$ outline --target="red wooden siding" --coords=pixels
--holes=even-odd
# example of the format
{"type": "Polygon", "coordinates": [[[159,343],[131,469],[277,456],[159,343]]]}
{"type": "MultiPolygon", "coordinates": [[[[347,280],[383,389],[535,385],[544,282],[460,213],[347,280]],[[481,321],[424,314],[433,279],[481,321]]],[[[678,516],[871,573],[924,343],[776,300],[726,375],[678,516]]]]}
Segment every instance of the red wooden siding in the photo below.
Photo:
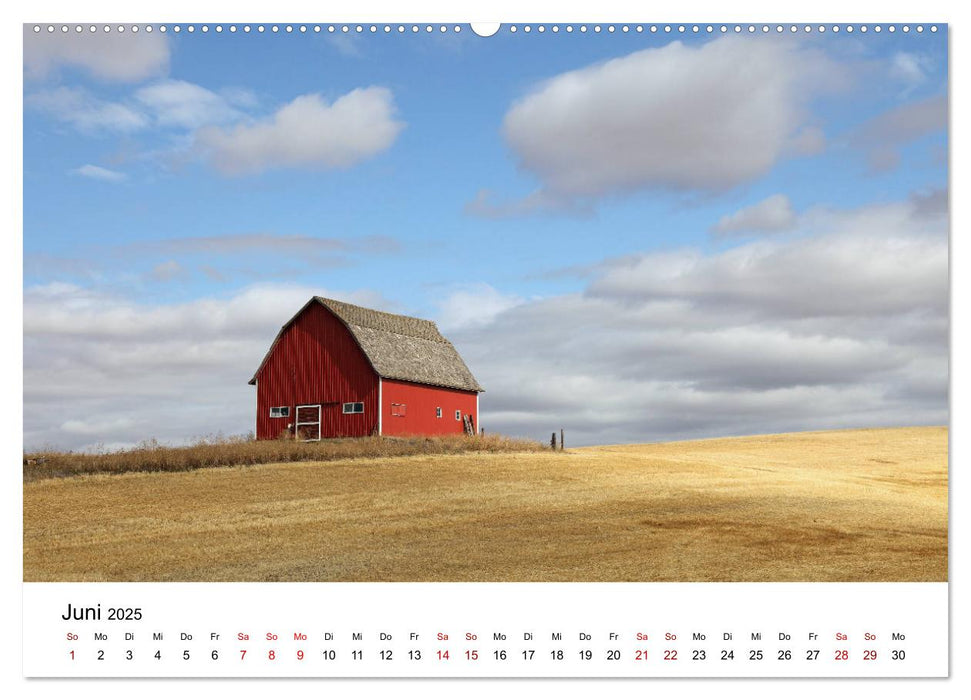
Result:
{"type": "Polygon", "coordinates": [[[376,432],[378,420],[378,380],[366,357],[342,322],[320,304],[311,304],[284,332],[257,376],[257,440],[278,438],[296,418],[296,406],[303,404],[322,404],[320,437],[366,436],[376,432]],[[346,402],[364,402],[364,412],[360,414],[342,414],[342,404],[346,402]],[[289,406],[289,416],[285,418],[270,418],[270,407],[289,406]]]}
{"type": "Polygon", "coordinates": [[[382,382],[382,435],[410,435],[460,434],[464,432],[464,422],[455,418],[456,409],[464,416],[471,414],[478,431],[477,396],[476,392],[442,388],[385,378],[382,382]],[[436,410],[439,406],[442,410],[442,418],[436,418],[436,410]],[[399,410],[402,403],[405,407],[404,411],[399,410]],[[394,415],[403,411],[404,415],[394,415]]]}

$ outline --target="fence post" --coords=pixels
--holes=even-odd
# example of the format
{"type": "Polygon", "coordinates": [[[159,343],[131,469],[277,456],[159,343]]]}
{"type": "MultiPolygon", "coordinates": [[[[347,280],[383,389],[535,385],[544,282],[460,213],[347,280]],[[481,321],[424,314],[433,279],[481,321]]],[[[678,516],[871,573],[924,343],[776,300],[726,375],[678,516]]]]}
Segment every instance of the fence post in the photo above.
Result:
{"type": "Polygon", "coordinates": [[[551,449],[555,451],[556,449],[556,435],[555,430],[552,434],[550,443],[551,449]]]}
{"type": "Polygon", "coordinates": [[[564,448],[565,450],[564,439],[564,432],[562,428],[561,427],[560,434],[560,448],[561,452],[564,448]]]}

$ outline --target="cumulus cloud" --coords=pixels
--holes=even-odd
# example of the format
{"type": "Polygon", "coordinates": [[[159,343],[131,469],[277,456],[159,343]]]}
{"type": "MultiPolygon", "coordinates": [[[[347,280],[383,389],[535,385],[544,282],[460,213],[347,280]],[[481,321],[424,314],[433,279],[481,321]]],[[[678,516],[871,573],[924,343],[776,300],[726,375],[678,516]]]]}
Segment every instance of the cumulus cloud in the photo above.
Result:
{"type": "Polygon", "coordinates": [[[727,235],[753,233],[774,233],[791,229],[795,225],[796,217],[788,197],[782,194],[775,194],[755,204],[741,209],[731,214],[723,216],[712,228],[713,233],[721,235],[727,235]]]}
{"type": "Polygon", "coordinates": [[[120,102],[104,101],[79,88],[60,87],[55,89],[35,92],[25,97],[25,106],[41,111],[58,120],[85,132],[112,131],[127,133],[139,131],[150,125],[150,119],[142,111],[120,102]]]}
{"type": "Polygon", "coordinates": [[[196,144],[218,171],[228,175],[250,174],[281,167],[345,168],[372,157],[390,147],[405,125],[395,119],[395,108],[391,90],[380,87],[354,89],[329,104],[317,93],[299,96],[265,120],[228,127],[205,126],[196,133],[196,144]]]}
{"type": "Polygon", "coordinates": [[[120,82],[136,82],[164,74],[169,66],[170,50],[167,38],[160,33],[102,32],[33,32],[33,25],[24,25],[24,64],[26,77],[31,80],[45,79],[59,68],[66,67],[78,69],[97,79],[120,82]]]}
{"type": "Polygon", "coordinates": [[[883,113],[865,123],[851,135],[851,144],[865,152],[871,172],[886,172],[894,169],[899,165],[900,157],[899,151],[901,147],[932,133],[943,132],[947,127],[947,116],[948,104],[946,95],[938,95],[925,99],[907,103],[883,113]]]}
{"type": "Polygon", "coordinates": [[[25,105],[84,132],[113,132],[129,134],[153,127],[175,137],[174,142],[181,144],[172,154],[181,162],[199,157],[226,175],[253,174],[276,168],[295,167],[325,169],[349,168],[390,148],[405,124],[397,120],[392,91],[381,87],[358,88],[329,103],[319,94],[301,95],[264,118],[253,115],[259,102],[251,91],[231,87],[216,91],[182,80],[166,79],[142,86],[127,96],[105,101],[83,88],[60,87],[36,90],[25,97],[25,105]]]}
{"type": "MultiPolygon", "coordinates": [[[[441,301],[437,319],[487,391],[481,401],[485,429],[536,438],[565,427],[569,444],[642,441],[827,428],[946,423],[948,419],[949,298],[946,193],[931,189],[901,201],[848,210],[817,208],[801,215],[791,236],[761,238],[712,253],[693,249],[643,253],[595,265],[582,292],[525,300],[484,283],[455,289],[441,301]]],[[[327,294],[368,306],[396,310],[375,293],[343,295],[314,288],[254,287],[230,297],[177,304],[143,305],[66,283],[29,287],[24,294],[24,428],[27,447],[50,443],[66,447],[134,442],[153,436],[169,442],[216,431],[240,433],[253,425],[253,394],[246,382],[281,324],[313,294],[327,294]]]]}
{"type": "Polygon", "coordinates": [[[256,286],[225,299],[209,298],[179,304],[137,304],[113,295],[65,283],[53,283],[24,289],[24,444],[29,448],[48,444],[68,448],[133,444],[152,437],[171,443],[219,431],[236,434],[252,429],[254,389],[246,384],[282,323],[295,313],[313,294],[322,294],[377,308],[389,308],[389,301],[372,292],[345,293],[298,286],[256,286]]]}
{"type": "Polygon", "coordinates": [[[781,318],[798,313],[799,318],[853,316],[865,313],[896,314],[919,308],[942,314],[946,309],[948,245],[944,220],[920,216],[913,201],[846,211],[821,210],[808,217],[803,226],[823,232],[790,240],[761,240],[712,255],[688,249],[629,258],[608,267],[608,272],[591,284],[589,294],[623,299],[704,301],[708,308],[743,311],[751,318],[781,318]]]}
{"type": "Polygon", "coordinates": [[[721,192],[766,174],[784,155],[817,150],[822,136],[818,128],[807,131],[808,103],[821,92],[845,86],[847,70],[838,68],[822,53],[791,42],[724,37],[695,47],[677,41],[553,77],[514,103],[505,116],[504,135],[523,169],[539,177],[544,189],[556,195],[583,198],[654,188],[711,192],[721,192]]]}
{"type": "Polygon", "coordinates": [[[583,293],[524,302],[499,313],[486,325],[457,330],[451,338],[487,390],[481,403],[485,429],[537,437],[563,426],[574,444],[639,441],[844,427],[946,423],[948,419],[948,255],[946,214],[921,204],[941,199],[934,194],[919,199],[846,211],[820,210],[798,226],[797,236],[759,240],[716,253],[688,250],[644,254],[602,264],[583,293]]]}
{"type": "Polygon", "coordinates": [[[98,166],[90,164],[86,164],[72,171],[73,174],[92,179],[108,182],[117,183],[126,180],[127,176],[123,173],[98,166]]]}

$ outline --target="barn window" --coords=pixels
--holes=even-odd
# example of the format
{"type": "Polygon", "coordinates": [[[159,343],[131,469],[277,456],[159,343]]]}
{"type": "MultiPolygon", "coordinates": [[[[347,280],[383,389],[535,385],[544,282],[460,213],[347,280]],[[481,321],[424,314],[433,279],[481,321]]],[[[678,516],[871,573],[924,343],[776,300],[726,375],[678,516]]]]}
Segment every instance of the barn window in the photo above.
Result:
{"type": "Polygon", "coordinates": [[[436,407],[436,418],[442,418],[442,408],[440,407],[436,407]]]}
{"type": "Polygon", "coordinates": [[[404,417],[406,414],[406,404],[400,403],[391,403],[391,415],[393,416],[404,417]]]}
{"type": "Polygon", "coordinates": [[[279,407],[270,407],[270,418],[282,418],[289,417],[290,413],[289,406],[283,406],[279,407]]]}
{"type": "Polygon", "coordinates": [[[364,406],[363,402],[351,402],[343,404],[343,414],[358,414],[364,412],[364,406]]]}
{"type": "Polygon", "coordinates": [[[455,413],[455,419],[458,421],[462,420],[461,419],[461,412],[460,410],[456,410],[455,413]]]}

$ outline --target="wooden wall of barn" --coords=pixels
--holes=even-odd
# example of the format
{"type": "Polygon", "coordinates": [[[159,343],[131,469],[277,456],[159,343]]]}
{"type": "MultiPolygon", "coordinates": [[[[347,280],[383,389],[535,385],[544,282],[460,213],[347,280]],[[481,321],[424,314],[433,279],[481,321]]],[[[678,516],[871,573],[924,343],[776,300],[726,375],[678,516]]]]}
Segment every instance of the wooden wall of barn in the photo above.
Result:
{"type": "Polygon", "coordinates": [[[464,422],[455,418],[456,409],[463,415],[473,415],[475,427],[478,431],[478,421],[476,393],[465,391],[435,387],[385,378],[382,382],[382,434],[393,436],[417,435],[458,434],[464,433],[464,422]],[[436,418],[436,408],[442,408],[442,418],[436,418]],[[400,415],[402,403],[405,407],[404,416],[400,415]]]}
{"type": "Polygon", "coordinates": [[[378,385],[377,378],[366,357],[342,322],[320,304],[311,304],[282,335],[257,377],[257,439],[271,439],[279,437],[295,419],[295,406],[305,404],[321,404],[321,437],[367,436],[376,431],[378,420],[378,385]],[[364,412],[360,414],[343,414],[342,407],[344,402],[364,402],[364,412]],[[285,418],[270,418],[270,407],[289,406],[290,416],[285,418]]]}

